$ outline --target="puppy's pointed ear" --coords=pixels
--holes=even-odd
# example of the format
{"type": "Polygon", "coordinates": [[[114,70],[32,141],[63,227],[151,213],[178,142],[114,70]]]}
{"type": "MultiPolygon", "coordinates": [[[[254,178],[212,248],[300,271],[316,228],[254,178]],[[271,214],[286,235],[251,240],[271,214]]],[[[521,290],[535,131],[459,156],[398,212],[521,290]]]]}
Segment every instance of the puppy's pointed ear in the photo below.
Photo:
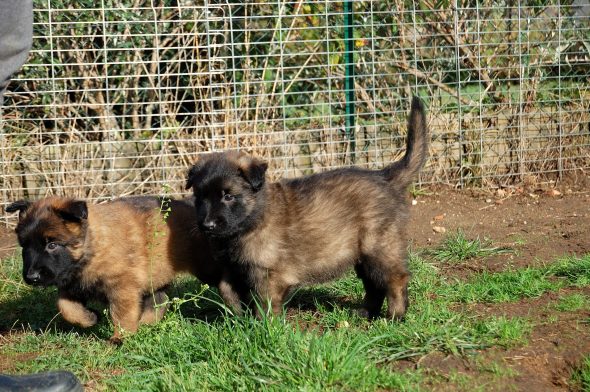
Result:
{"type": "Polygon", "coordinates": [[[187,174],[187,181],[185,186],[185,190],[188,190],[192,188],[192,187],[196,182],[196,177],[199,170],[198,166],[199,165],[195,164],[189,170],[187,174]]]}
{"type": "Polygon", "coordinates": [[[85,201],[75,200],[70,200],[63,205],[55,209],[56,213],[63,219],[67,221],[80,222],[88,218],[88,212],[87,205],[85,201]]]}
{"type": "Polygon", "coordinates": [[[242,177],[245,178],[255,191],[257,191],[261,189],[265,182],[265,174],[268,167],[267,162],[261,160],[253,157],[243,156],[240,160],[239,170],[242,177]]]}
{"type": "Polygon", "coordinates": [[[24,200],[18,200],[5,207],[5,211],[9,213],[11,213],[19,211],[19,217],[30,207],[32,203],[30,201],[24,200]]]}

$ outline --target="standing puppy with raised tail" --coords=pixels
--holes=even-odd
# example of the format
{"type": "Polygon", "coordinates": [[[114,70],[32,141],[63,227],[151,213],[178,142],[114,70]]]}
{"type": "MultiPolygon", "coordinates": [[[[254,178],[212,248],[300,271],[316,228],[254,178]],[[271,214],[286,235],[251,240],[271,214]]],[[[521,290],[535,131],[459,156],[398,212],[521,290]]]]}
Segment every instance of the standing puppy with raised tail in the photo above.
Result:
{"type": "MultiPolygon", "coordinates": [[[[407,188],[424,164],[428,153],[428,135],[424,106],[418,98],[414,97],[408,122],[407,148],[404,157],[379,171],[356,168],[343,168],[303,177],[272,183],[265,182],[266,162],[239,152],[213,153],[203,157],[188,172],[187,189],[192,188],[196,198],[197,222],[213,247],[229,262],[246,268],[250,281],[246,283],[253,288],[265,307],[270,304],[274,313],[280,312],[285,297],[293,287],[327,281],[336,278],[353,266],[366,291],[363,312],[369,318],[379,317],[384,298],[388,300],[387,317],[399,319],[404,316],[408,305],[407,288],[410,276],[407,264],[406,230],[409,214],[407,199],[407,188]]],[[[227,275],[220,285],[228,293],[237,280],[227,275]]]]}

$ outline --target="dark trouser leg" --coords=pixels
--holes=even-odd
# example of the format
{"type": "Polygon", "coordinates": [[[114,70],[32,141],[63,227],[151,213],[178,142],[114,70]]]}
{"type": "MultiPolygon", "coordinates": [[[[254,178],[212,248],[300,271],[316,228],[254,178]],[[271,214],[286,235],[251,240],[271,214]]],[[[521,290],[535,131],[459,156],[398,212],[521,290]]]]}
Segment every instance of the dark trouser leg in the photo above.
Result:
{"type": "Polygon", "coordinates": [[[17,72],[27,59],[32,42],[33,23],[32,0],[0,0],[0,109],[3,102],[3,94],[13,73],[17,72]]]}

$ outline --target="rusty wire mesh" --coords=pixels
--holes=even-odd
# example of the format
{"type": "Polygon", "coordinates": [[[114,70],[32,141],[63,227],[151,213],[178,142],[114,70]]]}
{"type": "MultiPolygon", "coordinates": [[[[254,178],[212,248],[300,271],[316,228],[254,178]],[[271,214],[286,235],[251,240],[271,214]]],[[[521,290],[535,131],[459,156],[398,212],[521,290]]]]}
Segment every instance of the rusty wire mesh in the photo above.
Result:
{"type": "Polygon", "coordinates": [[[529,176],[546,182],[574,170],[590,168],[590,7],[582,1],[573,3],[494,1],[471,2],[353,1],[355,126],[352,131],[345,129],[345,9],[343,1],[202,2],[162,0],[44,0],[35,2],[34,47],[28,62],[12,82],[6,95],[0,148],[2,205],[19,198],[35,198],[56,194],[102,200],[129,194],[182,194],[186,169],[203,152],[226,149],[243,149],[270,161],[270,177],[295,176],[353,164],[378,169],[403,154],[406,116],[411,94],[418,94],[427,102],[432,139],[431,156],[420,178],[421,182],[485,187],[506,186],[529,176]]]}

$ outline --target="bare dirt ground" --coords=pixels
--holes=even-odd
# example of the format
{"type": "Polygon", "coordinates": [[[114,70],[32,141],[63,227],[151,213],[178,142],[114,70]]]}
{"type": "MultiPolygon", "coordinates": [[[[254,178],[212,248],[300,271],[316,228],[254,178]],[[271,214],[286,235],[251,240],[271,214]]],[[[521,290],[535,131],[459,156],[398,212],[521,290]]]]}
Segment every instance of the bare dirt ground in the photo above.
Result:
{"type": "MultiPolygon", "coordinates": [[[[495,272],[510,269],[548,264],[562,256],[572,254],[581,255],[590,253],[590,183],[585,176],[573,182],[565,182],[554,188],[546,186],[504,189],[499,191],[466,190],[458,191],[442,188],[428,189],[429,195],[417,197],[418,203],[413,206],[410,237],[417,248],[436,246],[446,234],[435,232],[443,230],[447,233],[462,229],[470,237],[490,238],[495,245],[514,247],[516,252],[452,265],[442,269],[447,274],[461,278],[482,271],[495,272]]],[[[462,358],[434,353],[411,365],[446,378],[451,384],[432,385],[433,390],[454,390],[452,379],[460,373],[478,380],[477,385],[487,390],[547,391],[576,390],[570,380],[572,370],[579,366],[581,359],[590,354],[590,308],[568,313],[556,311],[554,305],[560,296],[575,293],[590,295],[590,288],[569,289],[548,293],[538,298],[509,303],[484,305],[478,304],[471,307],[472,314],[499,315],[525,317],[534,323],[527,346],[507,350],[495,349],[481,351],[477,356],[462,358]],[[502,378],[492,376],[499,371],[493,367],[494,363],[502,363],[505,368],[503,372],[514,376],[502,378]]]]}
{"type": "MultiPolygon", "coordinates": [[[[412,217],[409,234],[411,241],[419,248],[435,246],[443,239],[445,234],[435,232],[442,228],[447,233],[462,229],[469,238],[490,238],[496,246],[517,246],[517,254],[504,254],[478,262],[476,261],[458,267],[470,271],[500,271],[510,267],[514,268],[537,265],[568,254],[582,254],[590,252],[590,180],[584,177],[573,184],[563,184],[556,188],[543,187],[525,188],[518,187],[493,191],[471,190],[452,190],[448,188],[428,189],[429,195],[417,196],[417,204],[412,207],[412,217]]],[[[466,272],[455,270],[454,274],[466,272]]]]}
{"type": "MultiPolygon", "coordinates": [[[[462,229],[469,238],[479,237],[491,239],[495,245],[515,247],[517,252],[456,264],[442,268],[445,274],[465,278],[474,273],[484,271],[494,272],[511,269],[542,265],[555,261],[558,257],[570,254],[582,255],[590,252],[590,180],[583,176],[571,181],[563,181],[558,187],[542,186],[516,187],[492,191],[472,190],[455,190],[444,187],[429,188],[426,195],[419,195],[413,208],[409,236],[415,248],[435,247],[447,233],[462,229]]],[[[486,390],[557,391],[576,389],[570,382],[571,371],[580,365],[581,358],[590,355],[590,308],[571,312],[558,312],[553,305],[561,295],[575,292],[590,296],[590,287],[580,289],[564,289],[560,292],[547,293],[539,298],[521,300],[515,303],[489,304],[477,304],[467,308],[475,315],[501,315],[526,317],[534,323],[527,346],[516,348],[483,350],[477,356],[459,357],[433,353],[414,362],[400,363],[400,368],[409,367],[421,368],[448,382],[432,385],[432,390],[453,390],[466,388],[453,381],[457,375],[463,374],[476,381],[475,385],[486,390]],[[495,365],[502,363],[503,371],[508,377],[497,377],[498,370],[495,365]]],[[[0,258],[10,255],[16,250],[16,238],[10,229],[0,227],[0,258]]]]}

